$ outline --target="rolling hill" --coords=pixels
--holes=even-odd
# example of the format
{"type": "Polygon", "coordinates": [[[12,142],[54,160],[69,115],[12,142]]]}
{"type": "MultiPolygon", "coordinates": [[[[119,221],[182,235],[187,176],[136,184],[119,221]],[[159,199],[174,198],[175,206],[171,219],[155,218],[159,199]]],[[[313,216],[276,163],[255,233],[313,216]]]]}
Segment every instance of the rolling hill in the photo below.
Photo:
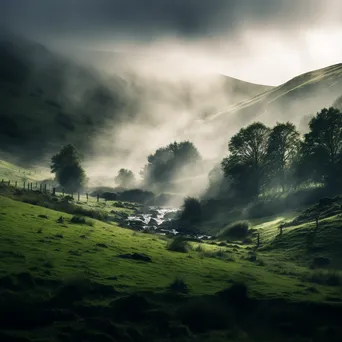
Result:
{"type": "Polygon", "coordinates": [[[289,120],[299,124],[305,116],[316,114],[322,108],[337,104],[336,99],[342,94],[342,64],[337,64],[321,69],[306,73],[294,78],[279,86],[265,91],[265,92],[243,101],[223,110],[215,113],[208,118],[206,122],[215,121],[228,124],[237,119],[243,124],[247,124],[255,120],[259,120],[268,123],[273,124],[277,121],[289,120]]]}

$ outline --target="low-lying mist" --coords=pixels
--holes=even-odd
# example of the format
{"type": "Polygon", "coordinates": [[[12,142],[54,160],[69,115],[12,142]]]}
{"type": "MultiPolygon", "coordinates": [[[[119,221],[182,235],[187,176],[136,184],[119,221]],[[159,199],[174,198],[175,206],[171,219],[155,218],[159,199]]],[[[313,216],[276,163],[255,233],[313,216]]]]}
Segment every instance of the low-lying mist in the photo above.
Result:
{"type": "Polygon", "coordinates": [[[132,103],[124,107],[124,111],[120,114],[121,120],[108,118],[100,133],[93,138],[93,153],[91,157],[86,158],[86,169],[93,185],[114,185],[114,178],[120,167],[132,170],[139,180],[139,173],[147,162],[147,156],[159,148],[172,142],[189,140],[198,148],[205,162],[201,172],[194,174],[192,170],[182,170],[175,176],[173,192],[189,195],[201,195],[208,186],[208,172],[228,153],[227,146],[230,137],[242,127],[256,120],[260,120],[268,125],[291,120],[304,132],[307,128],[309,118],[324,106],[329,106],[337,95],[324,85],[313,93],[322,94],[318,98],[314,96],[308,103],[305,95],[291,90],[292,85],[274,88],[275,92],[271,100],[258,103],[253,107],[249,102],[253,102],[255,96],[270,91],[272,87],[244,82],[219,74],[217,68],[201,55],[200,45],[193,49],[177,45],[177,40],[167,40],[163,42],[150,43],[146,48],[140,45],[119,47],[115,50],[84,50],[82,54],[75,57],[75,50],[68,53],[77,61],[96,69],[108,79],[112,77],[123,80],[126,101],[132,103]],[[220,120],[208,120],[213,114],[221,112],[220,120]],[[233,106],[246,102],[240,109],[233,106]],[[283,101],[277,99],[285,94],[283,101]]]}

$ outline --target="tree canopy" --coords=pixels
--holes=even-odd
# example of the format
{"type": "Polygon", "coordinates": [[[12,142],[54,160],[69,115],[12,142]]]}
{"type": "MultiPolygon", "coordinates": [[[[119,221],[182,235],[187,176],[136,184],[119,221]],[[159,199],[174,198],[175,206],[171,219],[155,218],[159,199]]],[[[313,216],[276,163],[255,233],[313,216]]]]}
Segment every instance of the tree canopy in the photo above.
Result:
{"type": "Polygon", "coordinates": [[[342,112],[335,108],[331,107],[329,109],[325,108],[320,111],[309,123],[310,131],[304,137],[304,144],[303,148],[305,152],[304,156],[311,167],[312,171],[316,173],[324,183],[330,186],[334,184],[341,170],[342,152],[342,112]]]}
{"type": "Polygon", "coordinates": [[[250,125],[242,129],[229,140],[229,156],[222,161],[222,168],[226,177],[232,181],[232,190],[237,191],[240,196],[250,197],[257,196],[264,190],[276,189],[281,187],[283,191],[287,188],[296,187],[301,184],[311,182],[317,182],[334,189],[339,189],[342,185],[341,175],[342,167],[342,114],[340,110],[332,107],[320,110],[309,122],[309,131],[302,139],[294,124],[289,122],[283,123],[278,123],[271,129],[259,122],[250,125]]]}
{"type": "Polygon", "coordinates": [[[148,164],[145,165],[142,175],[146,184],[151,185],[171,181],[183,168],[193,164],[202,159],[197,149],[194,144],[188,141],[184,141],[182,142],[175,142],[168,145],[168,146],[157,149],[155,153],[148,156],[148,164]]]}
{"type": "Polygon", "coordinates": [[[57,180],[62,187],[68,192],[74,192],[79,191],[83,188],[85,184],[86,178],[85,172],[81,165],[81,156],[77,150],[73,145],[69,144],[61,149],[59,153],[53,156],[51,160],[51,172],[55,174],[57,180]]]}
{"type": "Polygon", "coordinates": [[[128,188],[134,186],[135,182],[135,177],[132,171],[127,169],[121,168],[123,169],[120,169],[115,179],[116,184],[125,188],[128,188]]]}
{"type": "Polygon", "coordinates": [[[259,194],[262,184],[264,169],[266,162],[266,158],[268,150],[268,142],[270,131],[270,129],[260,122],[256,122],[241,130],[230,139],[229,146],[230,156],[222,161],[222,165],[225,175],[231,178],[235,186],[239,191],[247,196],[251,195],[252,196],[259,194]]]}

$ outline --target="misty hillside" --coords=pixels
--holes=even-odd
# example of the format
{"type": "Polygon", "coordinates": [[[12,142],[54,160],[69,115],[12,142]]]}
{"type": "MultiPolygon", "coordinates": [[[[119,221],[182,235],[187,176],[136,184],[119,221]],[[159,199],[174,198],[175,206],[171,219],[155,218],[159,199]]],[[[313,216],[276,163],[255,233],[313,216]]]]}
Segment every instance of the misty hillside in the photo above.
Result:
{"type": "Polygon", "coordinates": [[[265,92],[214,114],[208,119],[221,122],[229,122],[238,119],[242,124],[246,124],[254,120],[258,120],[272,124],[278,121],[282,121],[286,120],[293,121],[299,124],[305,116],[312,115],[319,111],[321,108],[333,105],[342,92],[342,64],[338,64],[303,74],[277,87],[275,87],[265,92]]]}
{"type": "MultiPolygon", "coordinates": [[[[209,84],[202,83],[195,86],[190,82],[171,82],[147,79],[136,73],[116,74],[107,75],[93,66],[77,62],[73,59],[64,57],[38,44],[4,30],[0,30],[0,150],[19,157],[28,162],[38,160],[56,151],[66,142],[71,142],[90,155],[94,137],[105,136],[116,142],[115,130],[126,122],[131,122],[133,118],[139,118],[141,123],[149,122],[151,128],[161,122],[174,119],[169,115],[178,116],[191,111],[194,119],[205,116],[220,109],[224,105],[231,105],[268,89],[268,87],[248,83],[224,76],[215,76],[213,82],[209,84]],[[157,115],[151,117],[150,113],[158,111],[157,115]],[[112,126],[114,131],[107,133],[112,126]]],[[[121,154],[127,153],[127,147],[120,144],[104,143],[101,153],[114,153],[113,144],[121,154]]],[[[101,60],[96,62],[101,66],[101,60]]]]}
{"type": "Polygon", "coordinates": [[[88,137],[98,132],[108,119],[115,116],[118,120],[126,102],[123,89],[118,80],[110,83],[103,80],[96,72],[83,68],[49,52],[44,46],[30,42],[7,32],[1,32],[0,41],[0,141],[1,149],[28,158],[39,158],[46,151],[59,148],[61,143],[69,141],[86,148],[89,141],[88,137]]]}
{"type": "MultiPolygon", "coordinates": [[[[100,70],[122,76],[124,74],[123,70],[129,70],[129,75],[126,74],[125,77],[132,76],[132,71],[130,63],[133,58],[137,60],[147,58],[143,53],[139,54],[129,55],[128,53],[115,51],[83,50],[78,50],[76,49],[71,52],[71,55],[77,56],[78,59],[84,63],[90,65],[94,65],[94,61],[96,61],[96,67],[100,70]]],[[[218,81],[223,90],[230,99],[233,104],[255,96],[273,88],[272,86],[262,85],[248,82],[224,75],[212,75],[212,77],[218,81]]],[[[155,89],[161,86],[164,87],[171,84],[171,82],[151,77],[150,79],[145,79],[140,75],[135,75],[143,82],[153,81],[155,89]]],[[[190,79],[182,84],[185,88],[193,85],[190,79]]]]}

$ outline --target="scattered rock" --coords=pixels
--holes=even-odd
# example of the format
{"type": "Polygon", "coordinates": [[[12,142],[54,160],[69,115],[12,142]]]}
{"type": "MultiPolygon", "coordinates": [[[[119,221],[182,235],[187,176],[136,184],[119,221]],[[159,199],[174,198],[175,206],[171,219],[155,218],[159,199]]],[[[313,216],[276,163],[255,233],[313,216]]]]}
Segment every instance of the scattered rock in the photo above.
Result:
{"type": "Polygon", "coordinates": [[[95,245],[98,247],[105,248],[107,248],[109,247],[105,244],[103,243],[99,243],[95,245]]]}
{"type": "Polygon", "coordinates": [[[44,215],[38,215],[39,218],[48,219],[48,216],[44,215]]]}
{"type": "Polygon", "coordinates": [[[126,259],[130,259],[140,261],[148,262],[152,262],[152,259],[148,256],[144,254],[138,253],[134,253],[132,254],[123,254],[118,256],[121,258],[126,259]]]}
{"type": "Polygon", "coordinates": [[[81,256],[81,253],[78,251],[69,250],[71,251],[67,252],[71,255],[77,256],[81,256]]]}

